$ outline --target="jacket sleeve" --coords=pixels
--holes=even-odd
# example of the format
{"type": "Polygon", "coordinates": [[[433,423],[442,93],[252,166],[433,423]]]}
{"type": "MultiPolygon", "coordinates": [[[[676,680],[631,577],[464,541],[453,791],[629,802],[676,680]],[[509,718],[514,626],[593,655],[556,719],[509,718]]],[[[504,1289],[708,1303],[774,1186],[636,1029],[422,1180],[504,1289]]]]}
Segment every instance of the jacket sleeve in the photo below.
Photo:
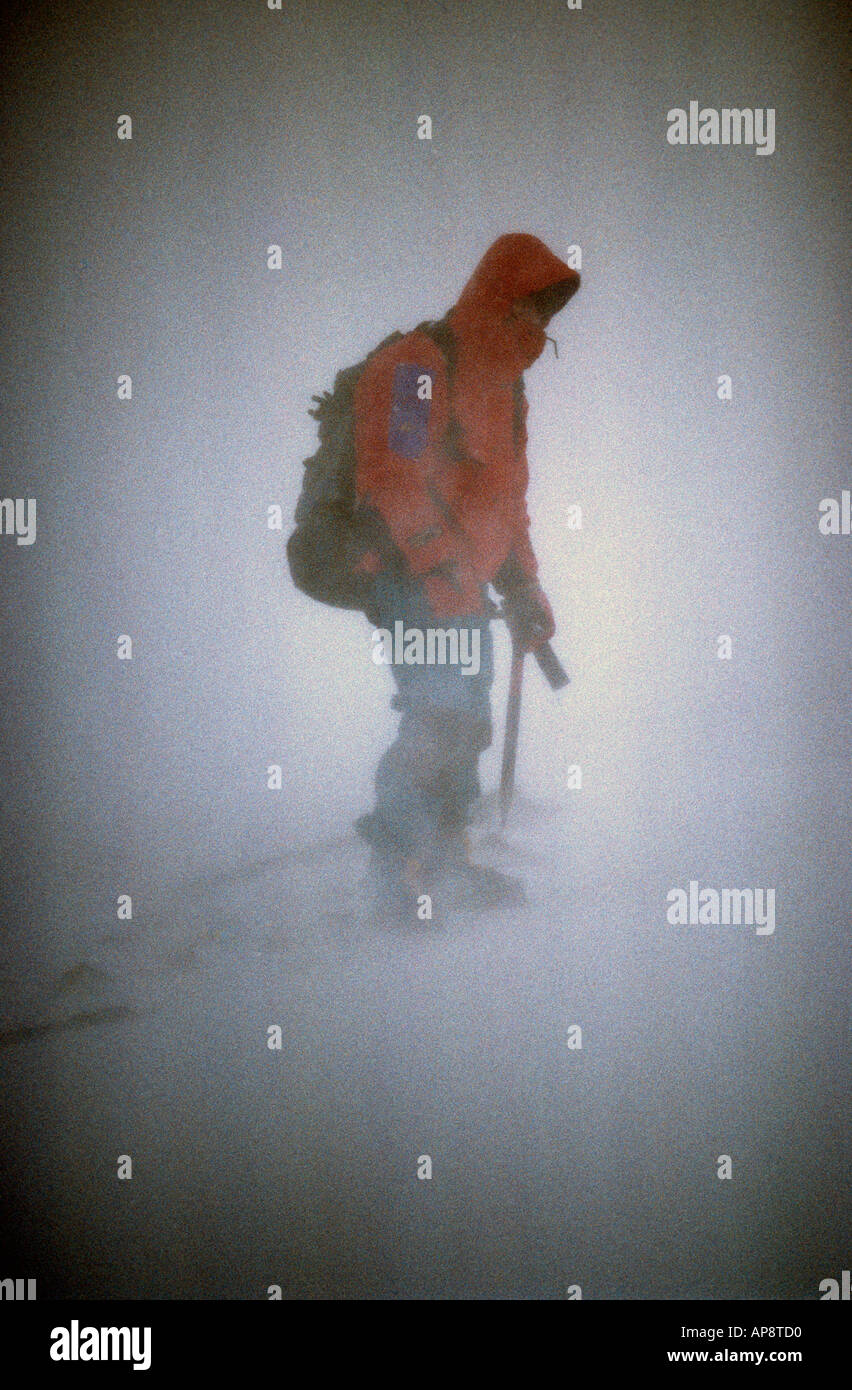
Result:
{"type": "Polygon", "coordinates": [[[525,579],[536,579],[538,574],[538,563],[531,542],[529,534],[530,519],[527,511],[525,497],[518,499],[516,510],[517,516],[512,554],[522,574],[525,579]]]}
{"type": "Polygon", "coordinates": [[[356,489],[358,500],[372,505],[381,516],[414,577],[423,577],[442,566],[469,564],[469,545],[463,533],[454,527],[433,482],[442,463],[442,446],[449,418],[447,377],[441,353],[430,341],[411,335],[378,354],[367,366],[357,384],[355,394],[356,489]]]}

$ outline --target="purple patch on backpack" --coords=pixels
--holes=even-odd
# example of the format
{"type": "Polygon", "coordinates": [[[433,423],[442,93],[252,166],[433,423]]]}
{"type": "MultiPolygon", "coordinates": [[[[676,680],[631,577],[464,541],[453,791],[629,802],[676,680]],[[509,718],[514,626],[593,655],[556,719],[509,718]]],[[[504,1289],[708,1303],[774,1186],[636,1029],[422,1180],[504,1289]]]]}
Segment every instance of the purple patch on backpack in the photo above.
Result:
{"type": "Polygon", "coordinates": [[[408,364],[397,364],[395,371],[388,440],[390,449],[406,458],[415,459],[420,457],[427,443],[431,399],[421,399],[418,394],[418,380],[426,375],[434,383],[434,374],[427,369],[408,364]]]}

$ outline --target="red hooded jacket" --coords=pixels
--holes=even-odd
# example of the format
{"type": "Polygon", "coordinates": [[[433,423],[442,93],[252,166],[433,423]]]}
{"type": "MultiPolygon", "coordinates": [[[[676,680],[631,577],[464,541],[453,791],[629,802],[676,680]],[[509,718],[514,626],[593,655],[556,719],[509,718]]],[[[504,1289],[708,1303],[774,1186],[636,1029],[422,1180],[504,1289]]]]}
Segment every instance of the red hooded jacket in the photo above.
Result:
{"type": "Polygon", "coordinates": [[[562,303],[579,284],[579,276],[531,234],[511,234],[500,237],[485,254],[449,316],[456,347],[451,392],[445,358],[433,339],[416,330],[376,354],[361,375],[355,392],[356,498],[377,510],[412,574],[423,582],[437,618],[481,612],[481,586],[494,581],[507,559],[516,574],[533,579],[538,567],[530,542],[525,496],[528,482],[524,397],[520,432],[516,427],[515,382],[540,354],[547,342],[543,330],[530,321],[510,315],[514,300],[560,285],[562,303]]]}

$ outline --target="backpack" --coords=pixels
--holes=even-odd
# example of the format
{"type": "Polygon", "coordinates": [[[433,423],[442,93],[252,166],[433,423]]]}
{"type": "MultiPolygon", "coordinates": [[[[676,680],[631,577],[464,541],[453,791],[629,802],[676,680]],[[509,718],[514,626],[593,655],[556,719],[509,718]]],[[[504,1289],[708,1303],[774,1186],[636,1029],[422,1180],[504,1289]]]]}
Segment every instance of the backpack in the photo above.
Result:
{"type": "MultiPolygon", "coordinates": [[[[312,396],[317,405],[307,412],[318,421],[319,449],[304,461],[304,477],[294,516],[295,527],[287,542],[286,551],[291,577],[298,590],[325,604],[349,610],[363,610],[368,605],[371,577],[358,572],[357,565],[367,551],[376,550],[392,563],[401,564],[381,518],[370,509],[356,506],[355,483],[356,460],[355,447],[354,396],[358,380],[373,356],[405,336],[396,330],[357,364],[336,373],[332,391],[312,396]]],[[[416,330],[432,338],[444,357],[450,390],[455,366],[455,342],[447,318],[420,323],[416,330]]],[[[515,385],[516,428],[520,428],[524,384],[520,377],[515,385]]],[[[451,419],[446,443],[452,449],[457,426],[451,419]]]]}

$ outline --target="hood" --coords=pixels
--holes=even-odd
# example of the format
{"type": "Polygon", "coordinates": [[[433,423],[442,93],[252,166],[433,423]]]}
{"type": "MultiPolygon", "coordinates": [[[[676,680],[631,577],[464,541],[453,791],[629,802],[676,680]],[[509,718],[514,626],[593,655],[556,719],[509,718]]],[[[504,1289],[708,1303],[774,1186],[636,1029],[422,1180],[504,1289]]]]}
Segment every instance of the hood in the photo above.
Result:
{"type": "Polygon", "coordinates": [[[462,353],[475,353],[484,370],[495,371],[502,377],[518,375],[534,362],[545,346],[546,334],[535,325],[509,316],[513,301],[526,296],[542,294],[551,312],[558,312],[579,287],[580,274],[565,264],[537,237],[524,233],[511,233],[499,237],[484,255],[462,292],[451,314],[451,322],[462,353]]]}

